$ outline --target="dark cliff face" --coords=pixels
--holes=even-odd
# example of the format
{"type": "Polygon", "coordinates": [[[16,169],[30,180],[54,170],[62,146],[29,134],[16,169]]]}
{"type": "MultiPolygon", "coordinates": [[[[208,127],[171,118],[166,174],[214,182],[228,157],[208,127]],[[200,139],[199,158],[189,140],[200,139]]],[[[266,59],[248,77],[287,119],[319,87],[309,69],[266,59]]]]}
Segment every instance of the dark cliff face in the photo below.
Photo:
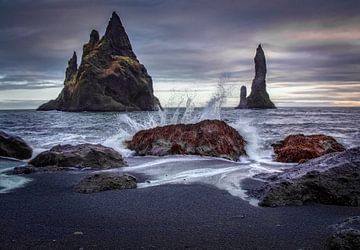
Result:
{"type": "Polygon", "coordinates": [[[83,54],[80,66],[77,69],[77,58],[75,53],[69,61],[64,83],[64,87],[57,99],[41,105],[38,110],[84,111],[127,111],[156,110],[160,105],[158,100],[153,94],[153,83],[144,65],[140,64],[135,54],[132,49],[130,41],[127,35],[118,15],[114,12],[109,22],[104,36],[100,40],[99,33],[95,30],[91,31],[89,42],[83,46],[83,54]]]}
{"type": "Polygon", "coordinates": [[[247,100],[246,98],[247,94],[247,90],[246,86],[242,86],[241,88],[240,95],[240,102],[238,106],[235,108],[240,109],[246,109],[247,107],[247,100]]]}
{"type": "Polygon", "coordinates": [[[255,77],[252,83],[251,92],[247,100],[247,108],[259,108],[263,109],[270,108],[275,108],[275,106],[272,102],[266,90],[266,72],[267,74],[265,54],[260,44],[257,49],[256,55],[254,59],[255,65],[255,77]]]}

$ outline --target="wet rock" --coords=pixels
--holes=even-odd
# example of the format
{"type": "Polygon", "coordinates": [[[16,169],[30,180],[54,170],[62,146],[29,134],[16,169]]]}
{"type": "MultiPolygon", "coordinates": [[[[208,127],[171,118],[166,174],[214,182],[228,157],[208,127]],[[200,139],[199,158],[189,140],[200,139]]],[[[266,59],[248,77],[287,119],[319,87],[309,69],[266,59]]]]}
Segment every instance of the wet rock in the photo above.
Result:
{"type": "Polygon", "coordinates": [[[9,157],[24,160],[22,159],[27,159],[31,158],[32,154],[32,148],[21,138],[20,137],[8,134],[2,131],[0,131],[0,157],[9,157]]]}
{"type": "Polygon", "coordinates": [[[121,155],[113,149],[99,144],[96,145],[92,144],[81,144],[77,145],[59,145],[54,147],[47,151],[42,152],[29,162],[28,166],[21,168],[15,168],[14,173],[32,173],[38,171],[49,171],[79,169],[85,168],[98,169],[107,169],[121,167],[126,164],[121,155]]]}
{"type": "Polygon", "coordinates": [[[246,109],[247,107],[247,99],[246,101],[247,91],[246,86],[242,86],[241,89],[240,98],[240,102],[238,106],[237,105],[237,109],[246,109]]]}
{"type": "Polygon", "coordinates": [[[359,216],[355,216],[349,218],[343,222],[339,224],[334,226],[335,230],[334,234],[328,239],[327,246],[328,249],[332,249],[336,250],[341,249],[339,250],[346,249],[360,249],[360,218],[359,216]]]}
{"type": "Polygon", "coordinates": [[[267,74],[265,54],[260,44],[257,49],[256,55],[254,59],[255,65],[255,77],[252,83],[251,92],[247,100],[247,108],[257,108],[262,109],[275,108],[275,106],[272,102],[266,90],[266,72],[267,74]]]}
{"type": "Polygon", "coordinates": [[[276,156],[276,161],[280,162],[295,163],[302,163],[307,160],[316,158],[326,154],[336,152],[340,152],[345,150],[344,146],[339,143],[332,137],[321,134],[315,135],[309,135],[298,134],[294,135],[287,136],[284,140],[272,145],[274,152],[276,156]]]}
{"type": "Polygon", "coordinates": [[[219,157],[234,160],[238,160],[239,157],[246,154],[245,149],[245,145],[246,143],[242,136],[233,128],[228,125],[224,122],[219,120],[205,120],[195,124],[181,124],[171,125],[140,131],[135,134],[131,141],[127,141],[128,149],[135,150],[138,155],[159,155],[157,156],[176,154],[197,155],[219,157]]]}
{"type": "Polygon", "coordinates": [[[138,60],[133,50],[129,39],[118,15],[114,12],[109,22],[104,36],[100,39],[97,30],[91,31],[89,42],[83,46],[83,54],[80,66],[77,69],[77,58],[75,52],[69,61],[65,76],[64,87],[56,100],[52,100],[40,106],[38,110],[45,111],[49,110],[72,111],[125,111],[154,110],[161,106],[158,100],[153,93],[153,82],[146,69],[138,60]]]}
{"type": "Polygon", "coordinates": [[[288,169],[281,173],[263,174],[255,177],[260,178],[266,183],[248,193],[256,197],[260,200],[259,205],[266,206],[302,205],[308,203],[317,203],[350,206],[360,206],[360,147],[355,147],[342,152],[328,154],[292,168],[288,169]]]}
{"type": "Polygon", "coordinates": [[[97,173],[84,178],[74,188],[74,192],[85,193],[89,193],[100,192],[110,190],[132,189],[137,187],[136,178],[132,176],[128,175],[123,175],[116,173],[112,173],[104,172],[102,173],[97,173]]]}

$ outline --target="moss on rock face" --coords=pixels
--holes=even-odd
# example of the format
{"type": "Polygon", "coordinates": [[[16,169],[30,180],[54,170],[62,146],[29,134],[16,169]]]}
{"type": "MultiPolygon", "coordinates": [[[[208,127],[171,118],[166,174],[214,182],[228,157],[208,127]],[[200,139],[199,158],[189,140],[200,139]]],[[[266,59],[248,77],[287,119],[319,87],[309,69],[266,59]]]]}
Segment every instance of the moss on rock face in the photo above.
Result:
{"type": "Polygon", "coordinates": [[[90,35],[90,39],[88,43],[84,45],[83,51],[82,61],[78,69],[76,53],[69,60],[63,89],[56,100],[52,100],[40,106],[37,110],[86,111],[129,111],[156,110],[160,105],[158,99],[154,96],[152,79],[148,74],[146,68],[138,60],[133,50],[128,37],[118,15],[114,12],[107,27],[105,35],[99,40],[99,35],[97,31],[93,30],[90,35]]]}

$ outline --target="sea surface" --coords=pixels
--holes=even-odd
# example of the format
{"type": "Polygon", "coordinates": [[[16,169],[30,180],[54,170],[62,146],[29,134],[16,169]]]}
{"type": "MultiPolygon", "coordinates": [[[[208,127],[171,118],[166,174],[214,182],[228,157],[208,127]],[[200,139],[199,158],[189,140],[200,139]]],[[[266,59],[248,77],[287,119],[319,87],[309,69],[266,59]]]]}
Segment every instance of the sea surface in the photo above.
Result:
{"type": "MultiPolygon", "coordinates": [[[[97,113],[88,112],[74,113],[53,111],[47,112],[38,112],[34,110],[16,110],[0,111],[0,130],[20,136],[34,148],[34,156],[41,152],[59,144],[98,143],[111,147],[120,152],[125,157],[130,167],[111,171],[119,171],[144,174],[147,180],[139,184],[139,188],[168,184],[182,184],[201,183],[214,186],[227,191],[233,195],[243,199],[248,199],[242,188],[242,180],[260,172],[269,172],[280,171],[293,165],[274,162],[271,144],[286,137],[287,135],[296,133],[311,134],[323,133],[334,137],[341,143],[348,147],[360,146],[360,108],[281,108],[269,110],[238,110],[231,108],[221,108],[221,104],[214,101],[204,108],[194,108],[190,104],[185,108],[173,108],[162,111],[122,113],[113,112],[97,113]],[[193,123],[206,119],[222,119],[235,128],[248,142],[247,149],[248,157],[244,157],[235,162],[218,158],[190,156],[139,157],[125,147],[124,142],[139,130],[168,124],[185,123],[193,123]]],[[[16,188],[25,186],[31,179],[24,177],[7,175],[4,171],[27,163],[0,160],[0,193],[9,192],[16,188]]]]}

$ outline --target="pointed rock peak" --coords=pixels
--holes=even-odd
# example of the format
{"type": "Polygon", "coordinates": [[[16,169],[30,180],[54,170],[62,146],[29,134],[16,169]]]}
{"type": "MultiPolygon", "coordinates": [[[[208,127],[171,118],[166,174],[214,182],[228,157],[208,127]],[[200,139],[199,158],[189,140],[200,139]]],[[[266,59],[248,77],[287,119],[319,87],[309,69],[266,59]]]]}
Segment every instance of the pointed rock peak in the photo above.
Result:
{"type": "Polygon", "coordinates": [[[66,70],[65,81],[65,82],[70,80],[75,73],[76,75],[77,69],[77,56],[75,50],[72,56],[68,62],[68,66],[66,70]]]}
{"type": "Polygon", "coordinates": [[[99,40],[99,35],[98,31],[93,29],[90,34],[90,38],[89,43],[94,44],[98,42],[99,40]]]}
{"type": "Polygon", "coordinates": [[[111,53],[117,55],[128,56],[136,59],[136,57],[132,50],[132,45],[131,47],[130,41],[124,28],[119,17],[116,13],[117,12],[113,12],[112,17],[111,17],[105,32],[104,39],[108,41],[111,46],[112,50],[111,53]]]}

